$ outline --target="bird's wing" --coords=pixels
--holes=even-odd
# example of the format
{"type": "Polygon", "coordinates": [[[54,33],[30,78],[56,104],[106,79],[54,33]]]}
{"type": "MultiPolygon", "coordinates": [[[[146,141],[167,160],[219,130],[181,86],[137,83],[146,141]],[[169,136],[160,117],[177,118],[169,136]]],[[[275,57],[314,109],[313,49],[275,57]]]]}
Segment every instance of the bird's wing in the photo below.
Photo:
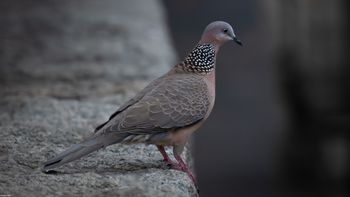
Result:
{"type": "Polygon", "coordinates": [[[122,105],[111,115],[107,121],[97,126],[94,131],[95,133],[105,126],[108,122],[112,120],[113,118],[126,109],[137,102],[144,97],[144,95],[148,92],[161,81],[162,78],[159,78],[153,81],[142,90],[139,92],[132,98],[122,105]]]}
{"type": "Polygon", "coordinates": [[[147,134],[161,132],[188,126],[196,123],[204,118],[209,108],[209,98],[207,92],[207,85],[200,76],[189,76],[185,74],[176,75],[165,78],[155,87],[151,91],[146,93],[139,101],[130,106],[109,122],[104,128],[104,132],[126,132],[132,134],[147,134]]]}

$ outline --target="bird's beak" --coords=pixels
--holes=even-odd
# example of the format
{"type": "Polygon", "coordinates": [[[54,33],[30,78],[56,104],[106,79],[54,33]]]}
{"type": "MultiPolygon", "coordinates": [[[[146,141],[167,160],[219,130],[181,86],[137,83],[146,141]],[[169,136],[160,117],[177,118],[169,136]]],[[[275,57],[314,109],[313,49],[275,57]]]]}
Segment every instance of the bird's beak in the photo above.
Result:
{"type": "Polygon", "coordinates": [[[242,42],[236,37],[234,35],[233,39],[238,45],[243,46],[242,42]]]}

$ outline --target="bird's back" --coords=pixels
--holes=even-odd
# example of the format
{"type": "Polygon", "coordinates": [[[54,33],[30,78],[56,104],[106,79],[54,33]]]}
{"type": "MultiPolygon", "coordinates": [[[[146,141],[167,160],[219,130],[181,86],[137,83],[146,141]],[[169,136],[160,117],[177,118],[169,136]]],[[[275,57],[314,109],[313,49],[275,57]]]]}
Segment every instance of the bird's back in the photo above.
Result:
{"type": "Polygon", "coordinates": [[[139,100],[124,110],[110,121],[101,129],[104,133],[115,132],[126,132],[132,134],[156,133],[188,126],[197,122],[205,117],[209,109],[210,102],[208,92],[208,87],[202,75],[195,75],[188,73],[169,73],[156,83],[151,84],[152,87],[146,87],[148,90],[139,100]]]}

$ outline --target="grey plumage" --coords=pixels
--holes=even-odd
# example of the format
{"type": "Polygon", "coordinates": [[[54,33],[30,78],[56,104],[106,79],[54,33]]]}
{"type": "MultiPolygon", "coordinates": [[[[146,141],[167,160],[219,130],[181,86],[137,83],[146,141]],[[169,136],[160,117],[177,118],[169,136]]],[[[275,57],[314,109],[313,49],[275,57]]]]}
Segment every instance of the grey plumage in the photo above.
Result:
{"type": "Polygon", "coordinates": [[[77,159],[94,151],[112,144],[121,142],[124,143],[155,143],[166,141],[168,132],[176,131],[176,129],[192,125],[204,118],[209,106],[209,99],[207,93],[207,87],[200,75],[188,77],[188,73],[185,72],[181,73],[176,73],[170,74],[153,82],[133,98],[119,108],[110,118],[107,122],[97,127],[92,137],[85,142],[73,146],[69,149],[43,164],[43,170],[46,171],[50,169],[58,167],[64,164],[77,159]]]}
{"type": "Polygon", "coordinates": [[[157,84],[154,84],[152,90],[144,94],[139,100],[119,114],[111,119],[99,132],[105,133],[114,132],[120,133],[139,134],[163,132],[191,125],[204,118],[209,106],[209,99],[207,93],[207,86],[200,76],[194,76],[188,77],[188,74],[182,73],[183,74],[170,75],[157,84]]]}
{"type": "Polygon", "coordinates": [[[121,135],[119,136],[118,136],[114,134],[110,134],[108,135],[94,136],[89,139],[88,139],[82,143],[71,146],[70,148],[54,157],[54,158],[50,159],[42,164],[42,171],[46,172],[47,171],[51,169],[56,168],[62,165],[80,158],[90,153],[107,146],[116,143],[120,142],[125,137],[121,135]]]}
{"type": "Polygon", "coordinates": [[[215,69],[216,55],[221,45],[230,40],[238,41],[231,26],[227,23],[222,21],[217,21],[209,24],[204,31],[200,40],[196,46],[182,62],[176,65],[166,74],[152,82],[135,96],[123,105],[114,113],[110,116],[109,120],[97,127],[91,137],[84,142],[73,146],[69,149],[43,164],[43,171],[58,167],[66,163],[79,158],[101,148],[117,143],[144,143],[155,144],[160,152],[163,156],[166,163],[171,165],[173,169],[177,169],[187,173],[192,180],[194,184],[198,189],[197,181],[180,156],[187,141],[193,132],[198,129],[209,115],[213,107],[215,98],[215,69]],[[164,149],[164,146],[172,146],[175,159],[179,162],[176,163],[172,162],[164,149]]]}

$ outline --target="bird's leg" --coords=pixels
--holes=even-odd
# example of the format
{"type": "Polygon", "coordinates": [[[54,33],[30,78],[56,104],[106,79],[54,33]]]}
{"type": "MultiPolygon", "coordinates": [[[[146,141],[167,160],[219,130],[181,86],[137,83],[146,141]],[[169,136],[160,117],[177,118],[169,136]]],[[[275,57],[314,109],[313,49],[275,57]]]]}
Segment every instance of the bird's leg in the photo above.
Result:
{"type": "Polygon", "coordinates": [[[174,156],[175,158],[178,162],[180,167],[181,167],[181,171],[185,172],[190,178],[194,184],[197,189],[198,192],[199,190],[199,189],[196,178],[194,176],[190,170],[188,168],[186,164],[182,159],[180,155],[174,152],[174,156]]]}
{"type": "Polygon", "coordinates": [[[157,145],[157,147],[159,151],[162,155],[167,166],[171,167],[172,169],[181,170],[182,170],[180,166],[178,166],[180,165],[176,163],[171,160],[167,154],[165,150],[164,146],[160,145],[157,145]]]}

